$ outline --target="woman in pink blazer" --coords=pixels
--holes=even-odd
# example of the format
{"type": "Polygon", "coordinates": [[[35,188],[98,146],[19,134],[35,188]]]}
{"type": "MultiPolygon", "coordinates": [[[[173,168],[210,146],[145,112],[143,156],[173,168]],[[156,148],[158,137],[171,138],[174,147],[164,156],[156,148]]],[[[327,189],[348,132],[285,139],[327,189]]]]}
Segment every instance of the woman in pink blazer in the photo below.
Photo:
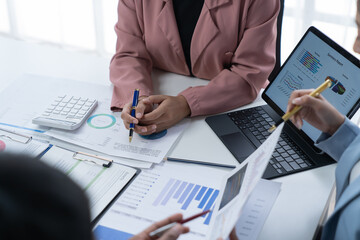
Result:
{"type": "Polygon", "coordinates": [[[213,114],[236,108],[249,103],[255,99],[259,91],[266,83],[267,79],[275,64],[276,23],[279,7],[279,0],[119,0],[118,11],[118,21],[115,27],[117,38],[116,53],[111,60],[110,69],[110,79],[114,86],[111,109],[115,111],[123,109],[122,118],[126,127],[132,122],[136,124],[135,132],[145,135],[160,131],[170,127],[187,116],[193,116],[213,114]],[[151,75],[152,67],[175,73],[210,80],[206,86],[191,87],[181,92],[177,96],[153,95],[153,89],[151,75]],[[140,95],[136,118],[130,117],[130,111],[133,92],[135,88],[140,88],[140,95]],[[158,104],[157,108],[153,110],[153,104],[158,104]]]}

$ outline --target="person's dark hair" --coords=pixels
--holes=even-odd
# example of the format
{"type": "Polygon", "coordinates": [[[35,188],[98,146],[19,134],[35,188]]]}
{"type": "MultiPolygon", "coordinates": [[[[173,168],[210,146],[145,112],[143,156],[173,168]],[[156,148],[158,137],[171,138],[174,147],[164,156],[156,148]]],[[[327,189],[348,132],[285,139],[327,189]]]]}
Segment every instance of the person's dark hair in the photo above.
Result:
{"type": "Polygon", "coordinates": [[[87,199],[81,189],[70,180],[67,176],[56,170],[46,165],[39,160],[24,156],[20,156],[5,154],[0,154],[0,239],[58,239],[91,240],[91,231],[89,207],[87,199]]]}

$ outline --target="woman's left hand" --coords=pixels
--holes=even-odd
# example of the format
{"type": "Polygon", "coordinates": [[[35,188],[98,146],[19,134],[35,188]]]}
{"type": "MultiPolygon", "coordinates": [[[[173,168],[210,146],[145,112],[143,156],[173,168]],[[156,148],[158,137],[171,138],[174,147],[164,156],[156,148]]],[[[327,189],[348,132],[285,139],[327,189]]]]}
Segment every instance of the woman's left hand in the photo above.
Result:
{"type": "MultiPolygon", "coordinates": [[[[148,126],[149,125],[156,125],[156,132],[159,132],[172,126],[179,122],[184,118],[190,115],[191,111],[189,106],[185,97],[181,95],[177,96],[159,95],[153,95],[141,100],[147,104],[158,104],[158,107],[152,111],[143,115],[140,119],[139,124],[148,126]]],[[[146,135],[151,133],[141,133],[146,135]]]]}

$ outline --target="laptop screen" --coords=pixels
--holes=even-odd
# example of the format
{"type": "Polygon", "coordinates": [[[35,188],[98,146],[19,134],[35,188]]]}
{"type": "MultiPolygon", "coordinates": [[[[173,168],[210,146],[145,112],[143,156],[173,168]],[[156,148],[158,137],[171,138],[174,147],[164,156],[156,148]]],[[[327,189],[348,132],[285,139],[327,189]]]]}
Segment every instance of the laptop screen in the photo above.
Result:
{"type": "MultiPolygon", "coordinates": [[[[354,57],[322,34],[316,33],[320,31],[312,27],[309,30],[284,64],[278,75],[264,93],[270,100],[280,109],[285,112],[290,94],[294,90],[316,88],[325,81],[326,77],[330,76],[333,80],[332,86],[324,91],[322,94],[338,111],[345,115],[349,114],[359,100],[360,94],[360,69],[354,62],[359,62],[354,57]]],[[[320,136],[321,132],[304,121],[302,131],[314,141],[320,136]]]]}

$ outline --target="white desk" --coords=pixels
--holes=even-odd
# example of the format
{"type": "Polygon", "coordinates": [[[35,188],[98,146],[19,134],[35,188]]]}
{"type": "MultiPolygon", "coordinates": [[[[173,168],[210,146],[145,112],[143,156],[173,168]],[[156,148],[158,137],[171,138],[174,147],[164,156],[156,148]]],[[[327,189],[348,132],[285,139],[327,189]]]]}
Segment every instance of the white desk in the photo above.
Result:
{"type": "MultiPolygon", "coordinates": [[[[275,181],[282,182],[282,190],[260,235],[260,239],[311,239],[334,180],[335,165],[328,166],[276,179],[275,181]]],[[[29,73],[60,78],[66,78],[104,84],[110,84],[108,78],[109,74],[108,70],[110,58],[99,57],[93,54],[70,51],[47,45],[42,45],[14,40],[0,36],[0,90],[2,90],[19,76],[25,73],[29,73]]],[[[221,142],[204,121],[205,117],[197,117],[192,119],[192,123],[171,152],[170,156],[188,159],[203,160],[214,162],[222,162],[228,164],[237,164],[236,160],[221,142]]],[[[160,88],[155,91],[174,95],[190,85],[206,84],[207,81],[161,72],[154,72],[154,79],[162,83],[160,88]]],[[[246,107],[257,105],[263,102],[259,99],[246,107]]]]}

